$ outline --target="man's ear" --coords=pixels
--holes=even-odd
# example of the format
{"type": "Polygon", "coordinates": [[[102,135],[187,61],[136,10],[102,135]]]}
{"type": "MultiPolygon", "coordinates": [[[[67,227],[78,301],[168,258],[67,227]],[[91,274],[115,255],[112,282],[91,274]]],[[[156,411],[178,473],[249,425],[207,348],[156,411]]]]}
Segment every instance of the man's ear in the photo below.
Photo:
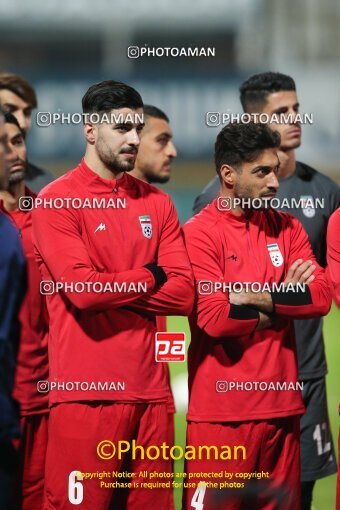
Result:
{"type": "Polygon", "coordinates": [[[220,173],[222,181],[223,182],[229,187],[234,187],[236,180],[236,176],[237,172],[236,171],[232,166],[225,164],[221,165],[220,173]]]}
{"type": "Polygon", "coordinates": [[[94,124],[86,123],[85,123],[83,128],[85,139],[86,137],[87,142],[93,145],[95,143],[96,137],[96,128],[94,124]]]}

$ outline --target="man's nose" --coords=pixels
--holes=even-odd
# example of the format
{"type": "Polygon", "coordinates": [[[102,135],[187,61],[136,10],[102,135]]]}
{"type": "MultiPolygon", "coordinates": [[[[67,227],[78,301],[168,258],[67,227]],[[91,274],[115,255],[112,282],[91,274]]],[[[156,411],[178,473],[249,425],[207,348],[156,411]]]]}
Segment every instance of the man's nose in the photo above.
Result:
{"type": "Polygon", "coordinates": [[[268,188],[272,188],[276,190],[278,190],[279,186],[279,182],[277,176],[274,172],[271,172],[269,177],[267,183],[266,182],[268,188]]]}
{"type": "Polygon", "coordinates": [[[136,129],[131,129],[133,130],[129,131],[128,143],[137,146],[139,146],[140,142],[140,137],[136,129]]]}
{"type": "Polygon", "coordinates": [[[177,155],[177,151],[175,146],[171,140],[168,144],[167,156],[173,158],[175,158],[177,155]]]}

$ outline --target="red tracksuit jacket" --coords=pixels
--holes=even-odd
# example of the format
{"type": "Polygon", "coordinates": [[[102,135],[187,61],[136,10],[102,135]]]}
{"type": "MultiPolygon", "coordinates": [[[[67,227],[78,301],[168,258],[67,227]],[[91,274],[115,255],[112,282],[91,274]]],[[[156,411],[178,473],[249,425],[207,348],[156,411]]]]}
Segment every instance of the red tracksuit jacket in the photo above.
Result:
{"type": "Polygon", "coordinates": [[[327,275],[333,292],[333,297],[337,305],[340,306],[340,208],[338,208],[332,215],[328,222],[327,237],[327,275]]]}
{"type": "MultiPolygon", "coordinates": [[[[19,313],[20,328],[20,339],[13,395],[15,399],[19,402],[21,415],[43,412],[48,411],[48,394],[38,392],[37,383],[48,379],[48,316],[44,297],[40,292],[40,285],[41,277],[35,256],[32,238],[32,212],[18,210],[9,212],[4,209],[1,201],[1,208],[12,220],[19,231],[27,266],[27,291],[19,313]]],[[[26,187],[25,195],[33,198],[37,196],[26,187]]]]}
{"type": "Polygon", "coordinates": [[[270,329],[255,332],[259,316],[255,309],[229,304],[228,293],[220,291],[198,296],[190,321],[192,336],[188,359],[190,399],[187,420],[215,422],[266,419],[302,413],[304,409],[300,391],[262,391],[256,390],[226,391],[225,382],[271,382],[297,382],[297,364],[294,329],[292,319],[301,319],[325,315],[330,308],[331,298],[324,271],[316,262],[303,227],[296,219],[286,213],[255,211],[248,221],[243,216],[217,209],[216,200],[184,225],[185,242],[197,284],[201,280],[216,282],[255,282],[272,284],[284,281],[288,268],[298,258],[311,259],[317,267],[314,273],[315,277],[307,293],[271,293],[276,314],[284,318],[283,325],[277,325],[270,329]]]}
{"type": "Polygon", "coordinates": [[[44,280],[61,281],[68,284],[73,282],[146,283],[149,292],[83,293],[54,293],[46,298],[50,317],[49,356],[51,382],[77,382],[114,383],[117,389],[87,390],[75,389],[67,392],[61,384],[57,390],[50,391],[50,402],[89,400],[108,400],[124,402],[162,402],[168,400],[169,391],[164,364],[155,362],[155,315],[189,315],[193,304],[194,294],[192,273],[175,210],[170,198],[163,192],[127,174],[118,180],[103,180],[82,161],[78,167],[44,188],[38,197],[46,199],[63,197],[87,199],[126,199],[126,208],[37,208],[33,214],[34,237],[41,272],[44,280]],[[142,266],[155,262],[163,268],[168,278],[166,283],[156,288],[153,274],[142,266]],[[148,215],[153,235],[147,237],[141,224],[148,215]]]}

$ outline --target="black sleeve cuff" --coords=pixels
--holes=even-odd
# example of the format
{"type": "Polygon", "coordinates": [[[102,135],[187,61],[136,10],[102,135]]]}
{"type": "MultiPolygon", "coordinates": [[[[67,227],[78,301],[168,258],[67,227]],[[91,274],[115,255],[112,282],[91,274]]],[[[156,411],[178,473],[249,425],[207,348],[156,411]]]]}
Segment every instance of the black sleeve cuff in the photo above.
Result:
{"type": "Polygon", "coordinates": [[[229,313],[228,318],[234,319],[237,320],[252,320],[259,319],[259,313],[257,310],[241,305],[237,305],[231,304],[229,313]]]}
{"type": "Polygon", "coordinates": [[[301,306],[308,305],[312,304],[312,299],[309,287],[306,285],[304,291],[300,290],[296,292],[292,290],[286,292],[280,291],[275,291],[271,292],[272,300],[274,308],[276,304],[280,305],[291,306],[301,306]]]}
{"type": "Polygon", "coordinates": [[[155,280],[156,286],[160,286],[164,284],[167,280],[167,276],[165,272],[162,267],[155,265],[157,264],[149,263],[151,264],[146,264],[144,267],[150,271],[153,275],[155,280]]]}

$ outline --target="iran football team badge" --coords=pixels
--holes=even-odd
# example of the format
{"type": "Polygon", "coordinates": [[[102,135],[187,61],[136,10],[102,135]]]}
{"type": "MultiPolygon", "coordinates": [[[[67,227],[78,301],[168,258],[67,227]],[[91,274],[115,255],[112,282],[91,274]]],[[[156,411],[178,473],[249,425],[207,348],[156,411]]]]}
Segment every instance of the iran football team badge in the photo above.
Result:
{"type": "Polygon", "coordinates": [[[274,244],[268,244],[267,247],[272,263],[275,267],[280,267],[283,263],[283,257],[277,243],[272,243],[274,244]]]}
{"type": "Polygon", "coordinates": [[[305,216],[309,218],[311,218],[315,216],[315,212],[314,201],[312,196],[301,196],[300,198],[302,206],[302,211],[305,216]]]}
{"type": "Polygon", "coordinates": [[[143,216],[139,216],[139,219],[143,235],[150,240],[152,236],[152,226],[151,219],[149,215],[145,215],[143,216]]]}

